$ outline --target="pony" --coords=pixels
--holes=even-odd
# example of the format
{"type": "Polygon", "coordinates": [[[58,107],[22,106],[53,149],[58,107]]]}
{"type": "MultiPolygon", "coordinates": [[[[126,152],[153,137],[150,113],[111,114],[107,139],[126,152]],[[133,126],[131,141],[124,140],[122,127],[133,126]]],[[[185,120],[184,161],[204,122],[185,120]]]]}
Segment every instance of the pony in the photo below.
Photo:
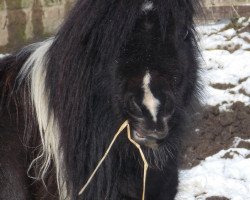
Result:
{"type": "Polygon", "coordinates": [[[103,199],[118,200],[137,200],[141,198],[141,184],[143,176],[141,160],[137,150],[127,139],[125,133],[121,135],[95,177],[82,195],[78,194],[107,148],[119,126],[128,119],[134,140],[141,145],[149,164],[146,191],[146,200],[173,200],[177,192],[178,184],[178,156],[182,141],[187,132],[188,119],[192,116],[199,101],[198,51],[193,20],[199,3],[193,0],[78,0],[56,35],[44,41],[29,45],[18,51],[4,57],[0,61],[1,117],[0,146],[0,198],[9,200],[36,199],[99,200],[103,199]]]}

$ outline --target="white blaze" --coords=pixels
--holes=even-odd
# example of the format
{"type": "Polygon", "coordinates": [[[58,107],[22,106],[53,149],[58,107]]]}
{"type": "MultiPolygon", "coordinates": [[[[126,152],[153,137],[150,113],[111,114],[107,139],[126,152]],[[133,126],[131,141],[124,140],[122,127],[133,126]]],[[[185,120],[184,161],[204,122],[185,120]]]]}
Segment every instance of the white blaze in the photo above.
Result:
{"type": "Polygon", "coordinates": [[[153,121],[156,122],[157,120],[157,116],[158,108],[160,104],[160,101],[154,97],[154,96],[151,91],[149,86],[150,84],[151,79],[151,75],[147,72],[143,79],[143,84],[142,88],[144,89],[144,93],[143,102],[142,102],[149,111],[151,114],[153,118],[153,121]]]}

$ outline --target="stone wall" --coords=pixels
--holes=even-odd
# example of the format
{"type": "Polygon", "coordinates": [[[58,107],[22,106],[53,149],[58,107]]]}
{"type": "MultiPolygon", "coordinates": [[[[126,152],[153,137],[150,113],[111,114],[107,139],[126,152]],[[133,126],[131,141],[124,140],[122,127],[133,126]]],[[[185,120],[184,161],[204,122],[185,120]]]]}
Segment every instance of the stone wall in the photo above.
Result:
{"type": "MultiPolygon", "coordinates": [[[[50,35],[55,32],[64,17],[72,6],[75,0],[0,0],[0,51],[8,50],[14,47],[18,47],[26,42],[34,39],[39,38],[50,35]]],[[[250,16],[250,0],[202,0],[204,3],[205,17],[210,20],[210,19],[214,20],[223,18],[245,16],[250,16]]]]}
{"type": "Polygon", "coordinates": [[[36,38],[41,38],[42,36],[49,35],[55,31],[60,24],[63,18],[66,14],[71,6],[75,0],[0,0],[0,50],[7,47],[15,47],[23,43],[28,40],[36,38]]]}
{"type": "Polygon", "coordinates": [[[203,0],[204,4],[204,8],[205,14],[206,19],[213,20],[221,19],[226,18],[239,17],[243,16],[248,17],[250,17],[250,0],[203,0]]]}
{"type": "Polygon", "coordinates": [[[204,2],[204,6],[208,7],[215,6],[232,6],[230,5],[239,6],[248,5],[250,4],[250,0],[203,0],[204,2]]]}

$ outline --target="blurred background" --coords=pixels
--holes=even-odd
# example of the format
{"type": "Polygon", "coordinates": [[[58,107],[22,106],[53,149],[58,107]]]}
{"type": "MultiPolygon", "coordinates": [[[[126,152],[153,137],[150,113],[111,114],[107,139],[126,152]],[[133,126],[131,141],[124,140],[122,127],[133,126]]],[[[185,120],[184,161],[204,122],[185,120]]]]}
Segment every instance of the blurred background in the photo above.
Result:
{"type": "MultiPolygon", "coordinates": [[[[63,19],[67,14],[74,2],[74,0],[0,0],[0,52],[6,52],[12,50],[15,48],[19,47],[28,42],[49,36],[49,35],[53,34],[60,24],[63,19]]],[[[215,20],[245,16],[245,17],[250,16],[250,0],[202,0],[204,10],[206,18],[206,20],[215,20]]]]}
{"type": "Polygon", "coordinates": [[[21,46],[26,43],[30,43],[32,41],[47,37],[54,33],[72,6],[75,0],[0,0],[0,52],[7,52],[21,46]]]}

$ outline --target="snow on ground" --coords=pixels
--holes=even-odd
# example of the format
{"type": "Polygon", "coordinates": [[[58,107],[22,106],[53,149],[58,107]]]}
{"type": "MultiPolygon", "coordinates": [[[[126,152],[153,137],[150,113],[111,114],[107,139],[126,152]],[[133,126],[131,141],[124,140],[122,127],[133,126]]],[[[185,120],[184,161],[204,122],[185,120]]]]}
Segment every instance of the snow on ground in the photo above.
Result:
{"type": "MultiPolygon", "coordinates": [[[[220,111],[230,111],[230,107],[235,101],[240,101],[250,106],[250,33],[245,31],[246,27],[250,27],[250,18],[241,18],[237,21],[225,20],[212,24],[199,26],[198,30],[200,34],[200,44],[203,56],[203,69],[201,78],[204,84],[206,91],[204,98],[204,104],[211,106],[219,105],[220,111]]],[[[215,196],[220,197],[225,197],[231,200],[250,200],[250,150],[242,148],[237,148],[238,144],[242,141],[250,143],[250,140],[244,140],[236,137],[231,149],[223,150],[212,156],[208,157],[197,166],[191,169],[180,170],[180,179],[179,192],[175,200],[205,200],[206,198],[215,196]]]]}
{"type": "Polygon", "coordinates": [[[0,54],[0,59],[4,57],[5,55],[4,54],[0,54]]]}
{"type": "Polygon", "coordinates": [[[179,193],[175,200],[200,200],[205,199],[208,197],[215,196],[226,197],[233,200],[250,200],[250,175],[249,171],[250,167],[250,159],[246,157],[250,157],[250,151],[242,148],[232,148],[227,150],[222,150],[216,154],[208,158],[199,165],[189,170],[182,170],[180,173],[181,180],[179,188],[179,193]]]}
{"type": "Polygon", "coordinates": [[[199,26],[198,30],[201,36],[200,45],[203,56],[203,66],[202,79],[204,83],[206,91],[205,100],[205,104],[213,106],[220,105],[220,110],[228,110],[233,102],[239,101],[243,102],[247,105],[250,105],[250,32],[244,32],[244,28],[250,25],[250,18],[241,18],[237,21],[233,22],[230,20],[224,20],[212,25],[207,25],[199,26]]]}

